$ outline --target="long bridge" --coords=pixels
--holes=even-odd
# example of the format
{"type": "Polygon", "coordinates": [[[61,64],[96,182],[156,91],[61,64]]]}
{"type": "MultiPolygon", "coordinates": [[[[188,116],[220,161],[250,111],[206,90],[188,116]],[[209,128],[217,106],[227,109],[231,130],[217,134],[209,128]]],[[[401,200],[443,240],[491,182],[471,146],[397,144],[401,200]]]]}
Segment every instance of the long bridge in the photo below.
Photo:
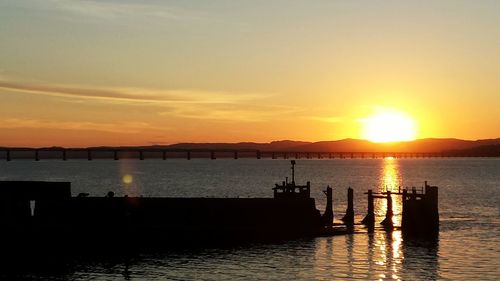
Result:
{"type": "Polygon", "coordinates": [[[193,158],[206,158],[214,160],[218,158],[231,158],[235,159],[244,158],[254,158],[259,159],[263,158],[274,159],[368,159],[386,158],[388,157],[399,158],[425,158],[448,157],[474,157],[470,155],[457,154],[434,152],[348,152],[350,151],[338,152],[304,151],[264,151],[252,149],[174,149],[152,148],[58,148],[0,148],[0,158],[9,161],[17,159],[32,159],[36,161],[44,159],[59,159],[63,160],[74,159],[85,159],[89,160],[100,159],[112,159],[116,160],[125,159],[137,159],[141,160],[150,159],[176,159],[183,158],[189,160],[193,158]]]}

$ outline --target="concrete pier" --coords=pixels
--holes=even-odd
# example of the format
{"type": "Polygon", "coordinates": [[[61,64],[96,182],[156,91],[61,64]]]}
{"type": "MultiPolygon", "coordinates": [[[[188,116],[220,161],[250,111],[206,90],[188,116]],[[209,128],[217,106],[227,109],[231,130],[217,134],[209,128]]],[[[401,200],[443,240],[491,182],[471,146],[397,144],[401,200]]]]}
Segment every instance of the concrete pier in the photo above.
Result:
{"type": "Polygon", "coordinates": [[[410,236],[436,236],[439,232],[438,192],[438,186],[429,186],[425,181],[424,192],[419,193],[416,189],[412,189],[411,193],[406,190],[403,190],[402,196],[402,223],[401,227],[404,234],[410,236]]]}

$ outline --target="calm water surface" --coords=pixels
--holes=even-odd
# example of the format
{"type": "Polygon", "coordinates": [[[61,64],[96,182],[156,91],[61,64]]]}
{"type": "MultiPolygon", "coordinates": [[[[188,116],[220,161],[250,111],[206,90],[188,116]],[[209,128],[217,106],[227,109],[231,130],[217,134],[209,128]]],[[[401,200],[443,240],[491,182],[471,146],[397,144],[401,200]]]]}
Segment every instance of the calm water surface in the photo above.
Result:
{"type": "MultiPolygon", "coordinates": [[[[297,182],[310,181],[318,209],[324,210],[325,200],[322,190],[328,185],[334,187],[334,210],[337,220],[345,213],[347,186],[355,190],[355,210],[358,222],[366,212],[366,196],[362,193],[369,189],[381,191],[387,188],[397,190],[399,186],[422,186],[425,180],[439,187],[441,228],[438,241],[404,240],[399,231],[388,233],[378,229],[372,234],[365,233],[334,237],[296,240],[278,244],[258,244],[227,248],[188,249],[158,254],[138,254],[109,258],[77,259],[49,268],[29,268],[0,277],[46,280],[303,280],[361,279],[382,280],[500,280],[500,159],[395,159],[374,159],[298,160],[297,182]]],[[[272,197],[271,187],[289,175],[289,161],[280,160],[220,159],[213,161],[205,159],[186,160],[170,159],[165,161],[159,160],[98,160],[94,161],[72,160],[66,162],[54,160],[38,161],[18,160],[10,162],[0,162],[0,180],[36,180],[71,181],[74,195],[84,191],[100,197],[113,190],[117,195],[191,197],[272,197]]],[[[400,224],[401,204],[400,199],[394,198],[395,223],[400,224]]],[[[375,202],[379,222],[385,214],[385,201],[375,202]]]]}

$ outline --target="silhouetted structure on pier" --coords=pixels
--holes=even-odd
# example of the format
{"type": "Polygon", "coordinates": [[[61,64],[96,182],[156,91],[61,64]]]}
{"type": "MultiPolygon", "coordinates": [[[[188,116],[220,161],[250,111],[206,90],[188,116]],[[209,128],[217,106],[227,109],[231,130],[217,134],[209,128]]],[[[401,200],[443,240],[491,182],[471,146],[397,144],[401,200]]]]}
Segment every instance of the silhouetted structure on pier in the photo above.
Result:
{"type": "Polygon", "coordinates": [[[411,236],[417,236],[421,237],[438,235],[439,229],[438,193],[438,187],[434,186],[429,186],[426,181],[424,187],[419,193],[414,186],[410,194],[407,189],[400,189],[396,192],[388,191],[374,194],[372,190],[367,191],[368,203],[367,214],[362,222],[368,227],[369,231],[373,231],[375,222],[374,203],[374,199],[383,199],[387,200],[387,208],[385,218],[381,223],[385,229],[390,230],[394,229],[393,220],[393,212],[392,195],[402,196],[402,223],[401,228],[404,235],[411,236]]]}

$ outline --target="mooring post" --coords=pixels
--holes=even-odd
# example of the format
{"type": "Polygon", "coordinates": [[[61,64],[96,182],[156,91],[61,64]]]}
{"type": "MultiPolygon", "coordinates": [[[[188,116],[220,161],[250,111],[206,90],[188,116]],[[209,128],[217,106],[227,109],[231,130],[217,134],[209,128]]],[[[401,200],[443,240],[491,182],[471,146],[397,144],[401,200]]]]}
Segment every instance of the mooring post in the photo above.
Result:
{"type": "Polygon", "coordinates": [[[6,150],[6,161],[11,161],[11,157],[10,150],[6,150]]]}
{"type": "Polygon", "coordinates": [[[92,159],[92,154],[90,149],[88,150],[87,151],[87,157],[88,161],[91,161],[92,159]]]}
{"type": "Polygon", "coordinates": [[[392,219],[393,218],[392,201],[391,191],[389,189],[386,196],[387,204],[386,218],[380,223],[387,229],[391,229],[393,228],[393,224],[392,219]]]}
{"type": "Polygon", "coordinates": [[[118,155],[118,151],[116,150],[113,151],[114,155],[114,160],[119,160],[118,155]]]}
{"type": "Polygon", "coordinates": [[[324,226],[331,227],[333,226],[333,218],[334,220],[333,207],[332,188],[328,185],[325,191],[323,191],[327,197],[327,202],[325,211],[322,217],[323,222],[324,226]]]}
{"type": "Polygon", "coordinates": [[[40,160],[39,157],[39,153],[38,149],[36,150],[35,151],[35,161],[39,161],[40,160]]]}
{"type": "Polygon", "coordinates": [[[342,219],[343,222],[347,225],[353,225],[354,223],[354,216],[353,197],[353,189],[349,187],[348,190],[348,202],[345,216],[342,219]]]}
{"type": "Polygon", "coordinates": [[[363,220],[362,219],[362,223],[370,227],[373,227],[374,225],[375,220],[374,209],[374,199],[372,190],[368,190],[367,194],[368,196],[368,207],[367,214],[363,220]]]}

